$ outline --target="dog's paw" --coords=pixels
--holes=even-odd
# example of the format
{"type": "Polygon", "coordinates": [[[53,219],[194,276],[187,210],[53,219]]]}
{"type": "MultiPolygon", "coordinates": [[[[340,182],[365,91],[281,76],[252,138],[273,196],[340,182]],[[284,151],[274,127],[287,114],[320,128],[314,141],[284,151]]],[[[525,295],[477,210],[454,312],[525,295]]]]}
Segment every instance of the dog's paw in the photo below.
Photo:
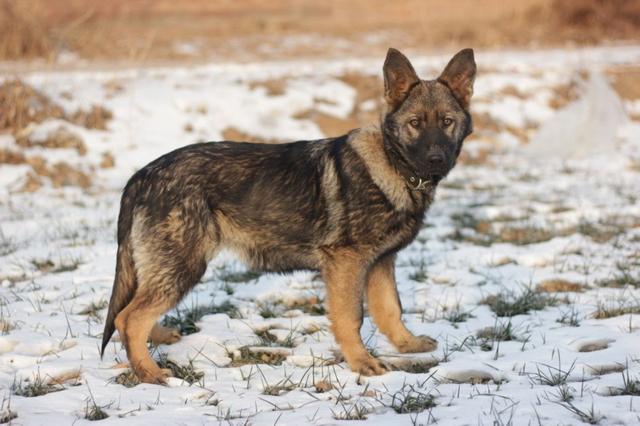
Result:
{"type": "Polygon", "coordinates": [[[372,376],[381,375],[387,372],[388,370],[384,363],[377,359],[371,356],[359,358],[349,363],[350,368],[355,372],[360,374],[364,376],[372,376]]]}
{"type": "Polygon", "coordinates": [[[412,353],[429,352],[433,351],[437,349],[438,345],[437,341],[428,336],[423,335],[419,336],[415,336],[410,340],[403,344],[398,347],[399,352],[404,353],[412,353]]]}
{"type": "Polygon", "coordinates": [[[152,369],[144,369],[135,372],[140,382],[154,384],[165,385],[167,384],[166,379],[170,377],[173,377],[173,373],[171,369],[165,369],[156,368],[152,369]]]}

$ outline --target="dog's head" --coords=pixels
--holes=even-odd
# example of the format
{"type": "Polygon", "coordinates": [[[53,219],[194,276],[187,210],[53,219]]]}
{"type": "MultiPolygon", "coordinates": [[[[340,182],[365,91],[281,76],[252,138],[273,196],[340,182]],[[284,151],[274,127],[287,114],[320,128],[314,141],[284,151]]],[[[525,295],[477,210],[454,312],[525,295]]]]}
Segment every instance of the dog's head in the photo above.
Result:
{"type": "Polygon", "coordinates": [[[460,152],[463,141],[472,131],[472,123],[469,108],[476,71],[473,49],[465,49],[456,54],[450,61],[440,76],[434,80],[420,80],[408,59],[398,50],[390,48],[383,67],[384,77],[384,92],[386,107],[382,120],[385,148],[399,171],[414,189],[426,189],[435,185],[452,169],[460,152]]]}

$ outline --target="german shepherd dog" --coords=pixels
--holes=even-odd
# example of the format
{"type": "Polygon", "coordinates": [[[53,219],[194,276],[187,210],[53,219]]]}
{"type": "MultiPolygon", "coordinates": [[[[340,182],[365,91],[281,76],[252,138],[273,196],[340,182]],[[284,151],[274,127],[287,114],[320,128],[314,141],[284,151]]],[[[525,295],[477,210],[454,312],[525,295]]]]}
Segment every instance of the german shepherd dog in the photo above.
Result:
{"type": "Polygon", "coordinates": [[[172,343],[179,339],[179,333],[155,323],[161,315],[175,306],[200,280],[209,262],[223,247],[232,250],[253,269],[280,273],[296,270],[319,270],[326,285],[329,316],[334,336],[351,370],[366,376],[385,373],[386,366],[367,352],[360,335],[365,294],[373,321],[400,352],[426,352],[435,350],[438,342],[427,336],[415,336],[404,326],[394,275],[395,254],[414,240],[422,225],[425,212],[433,200],[437,183],[450,172],[472,127],[469,105],[476,71],[473,50],[465,49],[456,54],[436,80],[420,80],[408,59],[396,49],[389,49],[384,65],[384,110],[379,124],[352,131],[341,137],[273,145],[230,142],[200,143],[182,147],[158,158],[134,174],[124,188],[118,221],[118,245],[115,279],[102,340],[102,353],[117,328],[132,368],[141,382],[164,383],[166,376],[149,354],[146,343],[149,338],[155,343],[172,343]]]}

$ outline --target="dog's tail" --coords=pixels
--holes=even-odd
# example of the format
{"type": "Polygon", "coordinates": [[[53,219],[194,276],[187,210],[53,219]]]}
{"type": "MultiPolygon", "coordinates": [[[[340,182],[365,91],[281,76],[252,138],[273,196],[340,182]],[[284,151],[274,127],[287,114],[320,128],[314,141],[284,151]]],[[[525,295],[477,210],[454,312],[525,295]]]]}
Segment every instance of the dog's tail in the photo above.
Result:
{"type": "Polygon", "coordinates": [[[115,320],[117,316],[128,304],[133,299],[137,286],[137,281],[133,256],[133,250],[130,236],[133,219],[133,205],[135,198],[135,192],[127,185],[122,198],[118,222],[118,247],[114,282],[103,333],[101,351],[101,358],[103,355],[106,347],[115,330],[115,320]]]}

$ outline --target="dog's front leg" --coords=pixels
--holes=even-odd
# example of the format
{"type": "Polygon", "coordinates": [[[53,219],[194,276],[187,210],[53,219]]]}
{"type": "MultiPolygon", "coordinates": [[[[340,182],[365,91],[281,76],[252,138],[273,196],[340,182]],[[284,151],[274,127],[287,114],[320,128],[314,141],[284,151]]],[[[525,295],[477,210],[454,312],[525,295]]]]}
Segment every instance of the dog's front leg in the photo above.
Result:
{"type": "Polygon", "coordinates": [[[382,363],[368,353],[362,341],[360,333],[363,317],[363,295],[367,269],[365,261],[351,250],[345,250],[333,254],[323,269],[323,274],[327,289],[329,313],[332,329],[336,340],[347,362],[352,370],[363,375],[377,375],[385,373],[386,369],[382,363]]]}
{"type": "Polygon", "coordinates": [[[377,261],[370,269],[366,280],[368,305],[369,311],[375,323],[383,334],[393,343],[400,352],[429,352],[437,349],[437,341],[427,336],[415,336],[407,329],[401,319],[402,309],[396,286],[395,277],[394,256],[388,256],[377,261]]]}

